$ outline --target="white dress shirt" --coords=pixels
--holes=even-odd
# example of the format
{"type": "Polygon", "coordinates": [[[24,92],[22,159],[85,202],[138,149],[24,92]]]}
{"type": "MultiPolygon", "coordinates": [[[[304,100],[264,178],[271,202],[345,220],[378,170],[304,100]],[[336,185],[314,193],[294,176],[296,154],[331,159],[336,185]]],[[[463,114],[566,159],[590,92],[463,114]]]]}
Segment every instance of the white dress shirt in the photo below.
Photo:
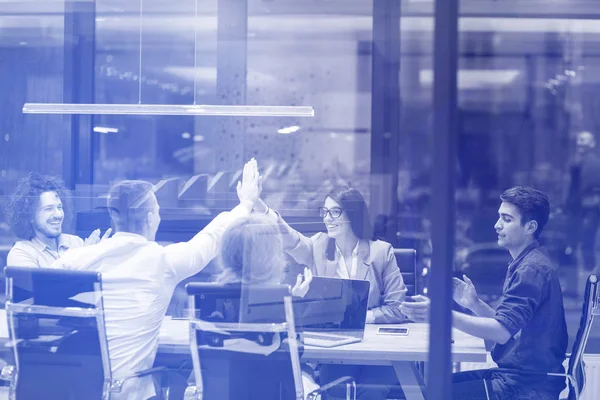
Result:
{"type": "MultiPolygon", "coordinates": [[[[117,232],[111,237],[95,245],[69,251],[55,263],[52,267],[100,272],[102,276],[103,298],[108,345],[113,379],[120,379],[152,367],[156,356],[160,328],[175,287],[182,280],[201,271],[218,253],[223,233],[233,221],[248,214],[248,210],[239,205],[231,211],[221,213],[190,241],[162,246],[135,233],[117,232]]],[[[146,399],[154,395],[153,379],[149,377],[128,380],[121,394],[113,398],[132,400],[146,399]]]]}
{"type": "Polygon", "coordinates": [[[338,260],[338,265],[336,271],[336,277],[344,279],[356,279],[358,258],[359,240],[356,245],[352,252],[352,259],[350,269],[348,267],[341,251],[336,244],[336,256],[338,260]]]}

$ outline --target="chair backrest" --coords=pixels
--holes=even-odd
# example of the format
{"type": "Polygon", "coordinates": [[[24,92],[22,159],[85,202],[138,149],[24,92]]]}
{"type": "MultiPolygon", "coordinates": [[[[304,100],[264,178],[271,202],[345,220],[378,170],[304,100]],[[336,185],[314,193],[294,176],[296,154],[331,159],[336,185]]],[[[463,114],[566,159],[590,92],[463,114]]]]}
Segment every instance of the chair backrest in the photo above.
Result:
{"type": "Polygon", "coordinates": [[[592,274],[587,279],[581,316],[579,327],[573,345],[567,373],[574,378],[577,384],[577,388],[574,388],[569,380],[569,400],[576,398],[575,393],[580,394],[583,390],[585,383],[585,366],[583,360],[583,355],[591,329],[594,317],[600,313],[600,302],[598,288],[598,277],[592,274]]]}
{"type": "Polygon", "coordinates": [[[407,288],[407,296],[411,296],[419,294],[418,287],[418,278],[416,256],[416,250],[412,249],[394,249],[394,252],[398,266],[402,275],[405,284],[407,288]]]}
{"type": "Polygon", "coordinates": [[[189,296],[190,342],[197,390],[204,400],[223,399],[303,399],[303,391],[299,355],[301,344],[297,341],[289,285],[256,286],[235,284],[229,285],[198,283],[190,283],[186,287],[189,296]],[[273,321],[268,322],[263,308],[270,305],[281,308],[273,311],[273,321]],[[260,310],[255,317],[253,313],[255,309],[260,310]]]}
{"type": "Polygon", "coordinates": [[[486,242],[474,244],[469,248],[464,263],[459,266],[460,275],[466,274],[474,284],[480,297],[487,302],[495,301],[500,298],[502,294],[503,284],[505,280],[508,266],[511,261],[510,253],[503,248],[498,246],[496,242],[486,242]]]}
{"type": "Polygon", "coordinates": [[[108,399],[111,379],[102,300],[101,278],[100,273],[33,268],[9,267],[5,268],[6,286],[6,309],[9,335],[16,367],[10,389],[18,399],[108,399]]]}

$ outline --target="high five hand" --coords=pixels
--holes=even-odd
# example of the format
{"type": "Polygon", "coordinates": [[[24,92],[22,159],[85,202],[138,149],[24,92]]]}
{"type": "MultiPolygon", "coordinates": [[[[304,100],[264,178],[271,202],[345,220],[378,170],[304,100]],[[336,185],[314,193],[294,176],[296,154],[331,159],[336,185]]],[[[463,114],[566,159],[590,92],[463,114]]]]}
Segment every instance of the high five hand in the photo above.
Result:
{"type": "Polygon", "coordinates": [[[260,197],[261,192],[260,177],[258,171],[257,161],[253,158],[245,164],[243,169],[242,180],[237,183],[236,191],[241,204],[251,210],[260,197]]]}

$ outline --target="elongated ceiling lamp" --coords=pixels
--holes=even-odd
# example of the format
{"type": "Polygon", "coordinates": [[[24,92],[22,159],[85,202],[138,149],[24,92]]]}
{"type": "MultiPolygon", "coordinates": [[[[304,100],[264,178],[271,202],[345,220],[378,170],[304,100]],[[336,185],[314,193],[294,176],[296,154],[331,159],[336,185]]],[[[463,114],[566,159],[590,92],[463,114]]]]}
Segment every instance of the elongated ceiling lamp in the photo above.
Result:
{"type": "Polygon", "coordinates": [[[123,115],[141,115],[145,114],[156,115],[196,115],[219,116],[263,116],[286,117],[314,117],[314,109],[309,106],[258,106],[236,105],[176,105],[154,104],[75,104],[53,103],[25,103],[23,107],[23,113],[34,114],[100,114],[123,115]]]}
{"type": "Polygon", "coordinates": [[[22,109],[23,113],[34,114],[83,114],[90,115],[94,114],[127,115],[186,115],[223,116],[258,116],[287,117],[314,117],[314,109],[310,106],[268,106],[246,105],[200,105],[196,104],[197,82],[197,36],[198,0],[195,3],[195,14],[194,29],[195,33],[194,48],[194,100],[192,105],[152,104],[141,104],[142,82],[143,4],[143,0],[140,1],[139,58],[138,85],[138,104],[88,104],[66,103],[25,103],[22,109]]]}

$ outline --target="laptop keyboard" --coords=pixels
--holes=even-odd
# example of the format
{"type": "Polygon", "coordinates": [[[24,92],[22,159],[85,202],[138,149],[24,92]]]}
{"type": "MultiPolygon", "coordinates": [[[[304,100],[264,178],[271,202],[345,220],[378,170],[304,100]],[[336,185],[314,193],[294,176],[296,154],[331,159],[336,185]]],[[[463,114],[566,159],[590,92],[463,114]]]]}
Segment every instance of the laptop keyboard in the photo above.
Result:
{"type": "Polygon", "coordinates": [[[304,338],[319,340],[333,341],[337,341],[347,339],[347,337],[337,336],[328,336],[322,335],[315,333],[304,333],[304,338]]]}

